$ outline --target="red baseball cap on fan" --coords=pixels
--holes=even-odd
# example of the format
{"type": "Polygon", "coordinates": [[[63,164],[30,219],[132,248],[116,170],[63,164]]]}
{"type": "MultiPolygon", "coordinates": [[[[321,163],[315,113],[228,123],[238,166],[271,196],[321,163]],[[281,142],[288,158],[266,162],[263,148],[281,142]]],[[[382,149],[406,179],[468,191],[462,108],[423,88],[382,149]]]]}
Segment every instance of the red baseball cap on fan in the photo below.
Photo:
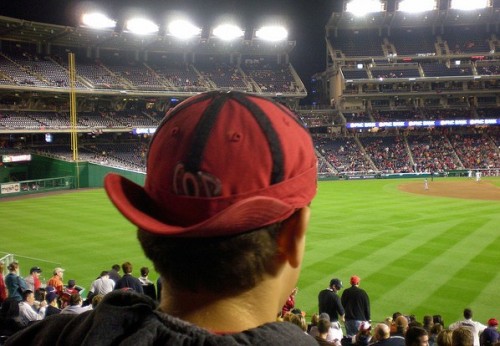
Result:
{"type": "Polygon", "coordinates": [[[167,114],[157,129],[150,144],[147,161],[147,174],[144,188],[117,174],[108,174],[105,178],[104,186],[112,202],[124,216],[141,229],[156,234],[181,237],[211,237],[236,234],[260,228],[286,219],[299,209],[308,205],[316,194],[317,161],[310,135],[294,114],[285,107],[267,98],[238,92],[217,92],[201,93],[184,101],[167,114]]]}

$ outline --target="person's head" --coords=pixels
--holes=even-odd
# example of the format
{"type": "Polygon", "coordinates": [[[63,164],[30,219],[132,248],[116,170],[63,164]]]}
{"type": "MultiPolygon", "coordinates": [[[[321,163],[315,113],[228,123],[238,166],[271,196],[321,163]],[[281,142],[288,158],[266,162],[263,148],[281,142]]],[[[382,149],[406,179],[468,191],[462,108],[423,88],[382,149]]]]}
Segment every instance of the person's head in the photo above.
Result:
{"type": "Polygon", "coordinates": [[[64,272],[64,271],[65,270],[59,267],[56,267],[53,272],[54,277],[55,276],[59,276],[62,280],[64,272]]]}
{"type": "Polygon", "coordinates": [[[331,323],[329,320],[325,319],[319,319],[318,323],[317,324],[317,328],[320,335],[322,334],[326,335],[329,331],[331,324],[331,323]]]}
{"type": "Polygon", "coordinates": [[[292,316],[290,318],[290,322],[296,325],[301,328],[304,332],[307,331],[307,323],[303,315],[299,314],[292,314],[292,316]]]}
{"type": "Polygon", "coordinates": [[[53,306],[57,306],[57,300],[58,296],[57,293],[53,292],[50,292],[46,294],[46,300],[48,304],[53,306]]]}
{"type": "Polygon", "coordinates": [[[436,342],[437,346],[451,346],[452,344],[452,331],[448,329],[442,329],[437,335],[436,342]]]}
{"type": "Polygon", "coordinates": [[[248,292],[264,280],[281,276],[279,292],[282,306],[296,284],[303,253],[305,231],[309,216],[309,205],[316,192],[316,157],[310,136],[294,114],[283,106],[265,98],[238,92],[209,92],[192,97],[170,110],[155,132],[149,148],[146,180],[144,188],[116,174],[109,174],[105,179],[105,188],[111,200],[124,216],[138,227],[138,238],[146,254],[152,261],[164,280],[166,288],[161,292],[204,292],[221,297],[248,292]]]}
{"type": "Polygon", "coordinates": [[[39,277],[42,271],[40,267],[32,267],[30,270],[30,275],[33,275],[39,277]]]}
{"type": "Polygon", "coordinates": [[[338,290],[342,289],[343,285],[341,280],[337,278],[334,278],[330,280],[330,284],[329,285],[330,289],[334,290],[335,291],[340,291],[338,290]]]}
{"type": "Polygon", "coordinates": [[[117,272],[121,271],[120,270],[120,268],[119,264],[115,264],[113,265],[112,266],[112,270],[116,271],[117,272]]]}
{"type": "Polygon", "coordinates": [[[441,324],[437,323],[436,323],[432,325],[430,333],[437,336],[444,328],[441,324]]]}
{"type": "Polygon", "coordinates": [[[82,299],[79,293],[72,293],[70,297],[69,304],[72,306],[76,306],[81,304],[82,303],[82,299]]]}
{"type": "Polygon", "coordinates": [[[498,320],[495,318],[490,318],[487,323],[488,327],[498,328],[498,320]]]}
{"type": "Polygon", "coordinates": [[[67,287],[71,289],[75,287],[76,285],[76,281],[74,279],[70,279],[69,281],[68,279],[67,287]]]}
{"type": "Polygon", "coordinates": [[[388,339],[390,336],[390,328],[387,324],[383,323],[380,323],[376,325],[373,333],[373,338],[374,336],[375,340],[380,341],[386,339],[388,339]]]}
{"type": "Polygon", "coordinates": [[[35,301],[35,299],[34,292],[30,290],[25,290],[22,294],[22,299],[23,301],[28,303],[29,305],[33,305],[35,301]]]}
{"type": "Polygon", "coordinates": [[[131,263],[127,261],[122,264],[122,269],[124,274],[131,274],[133,270],[132,264],[131,263]]]}
{"type": "Polygon", "coordinates": [[[472,310],[469,308],[465,308],[463,312],[463,315],[465,319],[471,319],[473,314],[472,315],[472,310]]]}
{"type": "Polygon", "coordinates": [[[442,325],[443,326],[445,325],[443,319],[441,315],[437,314],[438,315],[433,315],[433,322],[434,324],[438,323],[442,325]]]}
{"type": "Polygon", "coordinates": [[[141,266],[140,271],[142,277],[147,277],[149,275],[149,271],[148,267],[142,267],[141,266]]]}
{"type": "Polygon", "coordinates": [[[102,294],[98,294],[92,297],[92,299],[91,304],[93,309],[101,302],[104,297],[102,294]]]}
{"type": "Polygon", "coordinates": [[[355,275],[354,275],[352,276],[351,276],[350,280],[350,284],[354,286],[356,286],[360,284],[360,277],[355,275]]]}
{"type": "Polygon", "coordinates": [[[474,344],[474,338],[473,334],[471,330],[465,327],[460,327],[458,328],[453,330],[452,335],[452,346],[473,346],[474,344]]]}
{"type": "Polygon", "coordinates": [[[314,313],[311,317],[311,325],[317,325],[317,324],[319,320],[319,315],[318,313],[314,313]]]}
{"type": "Polygon", "coordinates": [[[423,318],[423,326],[426,327],[431,328],[433,325],[434,324],[432,316],[428,315],[425,315],[423,318]]]}
{"type": "Polygon", "coordinates": [[[109,272],[107,271],[102,271],[100,275],[101,278],[109,278],[109,272]]]}
{"type": "Polygon", "coordinates": [[[19,264],[17,262],[13,262],[9,264],[8,267],[9,272],[17,272],[19,267],[19,264]]]}
{"type": "Polygon", "coordinates": [[[397,333],[401,334],[405,334],[408,327],[408,320],[406,316],[401,315],[397,317],[395,321],[396,329],[397,333]]]}
{"type": "Polygon", "coordinates": [[[360,325],[359,326],[358,330],[358,334],[369,335],[371,335],[371,328],[372,330],[371,324],[367,321],[362,321],[360,325]]]}
{"type": "Polygon", "coordinates": [[[407,330],[407,331],[405,335],[405,346],[428,346],[429,344],[428,332],[424,329],[420,327],[412,327],[407,330]]]}

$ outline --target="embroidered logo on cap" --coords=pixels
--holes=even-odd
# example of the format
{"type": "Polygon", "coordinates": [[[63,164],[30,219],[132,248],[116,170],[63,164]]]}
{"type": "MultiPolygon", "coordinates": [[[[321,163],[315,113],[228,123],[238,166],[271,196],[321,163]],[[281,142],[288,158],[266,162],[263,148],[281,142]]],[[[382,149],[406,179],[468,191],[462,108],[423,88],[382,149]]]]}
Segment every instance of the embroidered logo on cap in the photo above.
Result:
{"type": "Polygon", "coordinates": [[[221,181],[216,177],[208,173],[202,172],[198,172],[194,173],[187,171],[182,163],[178,163],[175,168],[173,179],[173,190],[175,194],[194,197],[208,197],[206,198],[216,197],[221,195],[222,187],[221,181]]]}

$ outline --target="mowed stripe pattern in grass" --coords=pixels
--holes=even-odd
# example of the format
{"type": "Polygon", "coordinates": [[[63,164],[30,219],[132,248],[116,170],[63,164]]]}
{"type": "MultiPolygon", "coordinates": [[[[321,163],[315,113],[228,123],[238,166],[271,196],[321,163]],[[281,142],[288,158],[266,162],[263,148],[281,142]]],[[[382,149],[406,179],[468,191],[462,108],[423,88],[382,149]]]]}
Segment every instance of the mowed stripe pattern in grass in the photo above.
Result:
{"type": "Polygon", "coordinates": [[[134,271],[137,276],[141,266],[148,266],[152,272],[153,267],[150,261],[146,259],[136,239],[135,227],[122,217],[109,201],[102,189],[96,189],[58,195],[52,195],[12,201],[0,201],[0,218],[1,222],[0,243],[0,251],[19,255],[20,264],[25,272],[33,265],[40,265],[44,271],[42,275],[47,281],[55,264],[59,265],[66,269],[64,280],[73,279],[87,290],[92,280],[98,276],[102,270],[109,270],[114,263],[120,264],[129,260],[134,266],[134,271]],[[40,259],[48,262],[38,262],[23,257],[40,259]]]}
{"type": "MultiPolygon", "coordinates": [[[[464,307],[469,306],[475,311],[475,318],[483,322],[498,314],[498,308],[492,303],[497,299],[500,280],[497,269],[500,262],[499,247],[500,203],[413,195],[401,192],[396,188],[402,180],[378,180],[374,181],[340,181],[320,183],[317,197],[312,204],[312,216],[307,238],[306,252],[299,287],[297,306],[306,311],[309,316],[317,310],[317,293],[326,286],[332,277],[341,277],[346,287],[352,273],[362,277],[361,285],[369,293],[372,303],[372,320],[379,321],[397,311],[416,315],[420,320],[424,314],[442,314],[447,323],[460,318],[464,307]]],[[[128,260],[134,263],[136,276],[140,266],[153,266],[144,256],[136,239],[135,229],[113,207],[102,190],[86,190],[75,193],[12,201],[0,201],[0,250],[58,263],[67,269],[65,280],[72,278],[86,288],[102,269],[107,269],[113,264],[128,260]]],[[[25,259],[27,269],[37,261],[25,259]]],[[[52,266],[44,267],[46,279],[52,266]]]]}
{"type": "Polygon", "coordinates": [[[415,195],[400,192],[397,188],[402,180],[378,180],[374,181],[348,181],[324,182],[319,185],[318,195],[313,203],[311,223],[309,228],[305,260],[299,284],[300,291],[296,303],[310,315],[317,311],[317,292],[328,285],[329,280],[333,277],[342,278],[345,287],[349,287],[349,278],[353,273],[362,277],[361,286],[370,294],[372,305],[372,320],[379,321],[397,311],[415,315],[421,320],[424,314],[442,314],[447,324],[461,317],[463,308],[469,306],[474,310],[476,318],[484,322],[489,318],[498,314],[498,309],[491,305],[491,299],[499,296],[494,287],[499,287],[500,279],[496,269],[500,263],[499,245],[500,203],[415,195]]]}

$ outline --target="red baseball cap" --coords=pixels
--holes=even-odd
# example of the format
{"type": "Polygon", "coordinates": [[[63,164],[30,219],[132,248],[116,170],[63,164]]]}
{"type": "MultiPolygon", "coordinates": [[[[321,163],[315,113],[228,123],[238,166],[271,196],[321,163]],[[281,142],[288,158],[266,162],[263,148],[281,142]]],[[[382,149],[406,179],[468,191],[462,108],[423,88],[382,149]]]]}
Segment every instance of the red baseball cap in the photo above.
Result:
{"type": "Polygon", "coordinates": [[[498,320],[494,318],[490,318],[488,321],[488,326],[498,326],[498,320]]]}
{"type": "Polygon", "coordinates": [[[360,281],[360,277],[355,275],[353,276],[351,276],[350,281],[351,285],[359,285],[360,281]]]}
{"type": "Polygon", "coordinates": [[[298,209],[307,206],[316,194],[317,186],[317,160],[309,133],[294,114],[284,106],[269,99],[239,92],[217,92],[201,93],[188,99],[169,111],[157,129],[150,143],[147,162],[147,174],[144,188],[118,174],[109,174],[105,177],[104,186],[109,198],[121,213],[134,224],[145,231],[166,236],[193,237],[213,237],[241,233],[266,226],[286,219],[298,209]]]}

